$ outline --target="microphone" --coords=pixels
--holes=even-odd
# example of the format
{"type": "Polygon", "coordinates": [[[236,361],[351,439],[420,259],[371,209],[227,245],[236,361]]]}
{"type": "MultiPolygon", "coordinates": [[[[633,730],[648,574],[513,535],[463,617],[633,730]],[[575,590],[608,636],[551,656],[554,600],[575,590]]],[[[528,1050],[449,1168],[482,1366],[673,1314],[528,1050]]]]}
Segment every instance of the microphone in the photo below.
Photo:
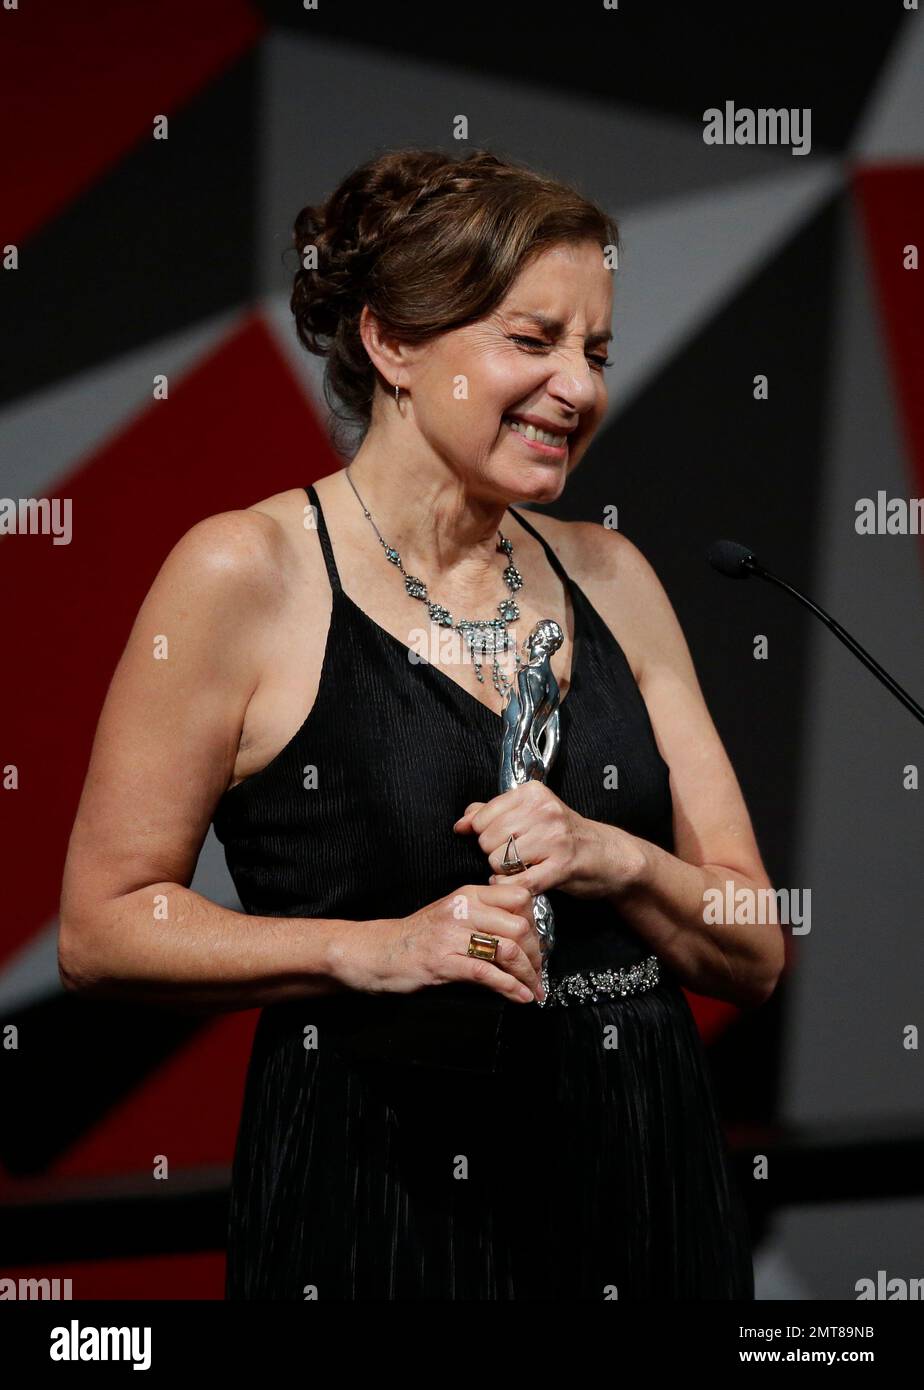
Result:
{"type": "Polygon", "coordinates": [[[817,616],[886,687],[908,709],[924,724],[924,710],[864,648],[824,610],[795,588],[763,567],[749,547],[738,542],[725,539],[712,542],[706,553],[711,566],[725,576],[743,580],[753,574],[786,590],[817,616]]]}
{"type": "Polygon", "coordinates": [[[746,546],[730,540],[717,540],[708,548],[707,557],[714,568],[728,577],[746,578],[757,563],[752,551],[746,546]]]}

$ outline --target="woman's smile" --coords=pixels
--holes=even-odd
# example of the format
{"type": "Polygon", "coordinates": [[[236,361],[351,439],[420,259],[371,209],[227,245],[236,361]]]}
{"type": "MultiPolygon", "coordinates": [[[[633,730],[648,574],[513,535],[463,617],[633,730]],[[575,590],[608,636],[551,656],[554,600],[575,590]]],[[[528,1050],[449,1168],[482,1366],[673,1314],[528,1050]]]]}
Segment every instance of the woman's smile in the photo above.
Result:
{"type": "Polygon", "coordinates": [[[536,452],[557,460],[566,460],[568,453],[567,436],[557,435],[537,429],[510,417],[504,417],[502,423],[507,431],[517,436],[525,446],[536,452]],[[555,439],[563,440],[557,444],[548,442],[555,439]]]}

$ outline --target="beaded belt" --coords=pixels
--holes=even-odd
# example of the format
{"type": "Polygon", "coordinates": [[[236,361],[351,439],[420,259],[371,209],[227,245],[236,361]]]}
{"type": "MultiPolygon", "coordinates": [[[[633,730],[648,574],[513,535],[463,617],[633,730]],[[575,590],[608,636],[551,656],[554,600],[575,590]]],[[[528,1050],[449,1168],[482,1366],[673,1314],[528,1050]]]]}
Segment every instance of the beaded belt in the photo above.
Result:
{"type": "Polygon", "coordinates": [[[567,1006],[571,1003],[598,1002],[601,997],[622,996],[643,992],[658,984],[660,979],[659,960],[655,954],[632,966],[599,972],[574,973],[549,982],[547,971],[543,971],[543,981],[546,991],[546,999],[539,1001],[539,1006],[567,1006]]]}

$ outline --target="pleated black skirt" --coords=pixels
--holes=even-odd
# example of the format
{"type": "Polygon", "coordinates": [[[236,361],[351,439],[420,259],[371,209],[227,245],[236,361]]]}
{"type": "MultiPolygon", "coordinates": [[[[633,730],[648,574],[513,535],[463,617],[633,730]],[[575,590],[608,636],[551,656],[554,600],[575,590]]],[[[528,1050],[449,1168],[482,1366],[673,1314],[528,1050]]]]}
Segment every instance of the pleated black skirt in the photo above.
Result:
{"type": "Polygon", "coordinates": [[[498,1067],[486,1074],[361,1061],[328,1042],[307,1050],[297,1019],[258,1030],[233,1165],[226,1288],[227,1299],[460,1300],[753,1299],[753,1271],[747,1219],[718,1118],[705,1052],[685,995],[672,978],[642,994],[568,1007],[504,1006],[498,1067]]]}

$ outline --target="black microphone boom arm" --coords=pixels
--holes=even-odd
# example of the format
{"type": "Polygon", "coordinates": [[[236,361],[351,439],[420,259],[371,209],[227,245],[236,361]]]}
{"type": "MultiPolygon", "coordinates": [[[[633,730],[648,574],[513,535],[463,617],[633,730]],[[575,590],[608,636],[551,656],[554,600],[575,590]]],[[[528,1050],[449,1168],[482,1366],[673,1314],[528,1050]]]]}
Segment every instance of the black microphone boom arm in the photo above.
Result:
{"type": "Polygon", "coordinates": [[[898,683],[833,617],[794,587],[764,568],[749,549],[734,542],[718,541],[707,552],[711,565],[726,576],[743,578],[753,574],[781,587],[814,613],[920,722],[924,723],[924,710],[898,683]]]}

